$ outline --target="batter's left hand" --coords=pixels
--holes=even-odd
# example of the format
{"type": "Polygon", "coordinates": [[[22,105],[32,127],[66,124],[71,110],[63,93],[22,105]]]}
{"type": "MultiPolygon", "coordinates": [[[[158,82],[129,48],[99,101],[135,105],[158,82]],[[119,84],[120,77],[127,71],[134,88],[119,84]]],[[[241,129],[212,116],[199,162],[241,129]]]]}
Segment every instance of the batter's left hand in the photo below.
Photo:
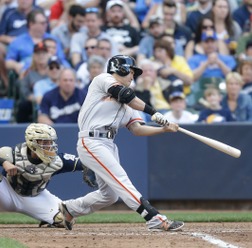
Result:
{"type": "Polygon", "coordinates": [[[166,132],[177,132],[179,127],[179,125],[175,123],[171,122],[169,122],[169,123],[163,126],[163,128],[165,131],[166,132]]]}

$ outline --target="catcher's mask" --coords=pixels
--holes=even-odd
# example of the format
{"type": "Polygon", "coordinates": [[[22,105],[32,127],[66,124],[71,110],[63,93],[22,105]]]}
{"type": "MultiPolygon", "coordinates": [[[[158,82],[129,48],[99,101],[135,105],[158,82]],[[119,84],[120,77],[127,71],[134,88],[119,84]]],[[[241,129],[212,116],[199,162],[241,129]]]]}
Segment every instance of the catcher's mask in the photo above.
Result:
{"type": "Polygon", "coordinates": [[[116,55],[117,56],[113,56],[108,62],[107,68],[107,72],[111,74],[114,73],[118,74],[118,75],[123,77],[128,75],[130,73],[130,69],[133,69],[134,71],[134,77],[137,77],[142,74],[142,69],[138,68],[136,65],[135,60],[134,58],[130,56],[116,55]]]}
{"type": "Polygon", "coordinates": [[[57,135],[55,130],[50,126],[46,124],[32,123],[27,128],[25,132],[25,137],[27,145],[44,163],[50,163],[54,161],[55,161],[57,155],[58,147],[55,141],[57,140],[57,135]]]}

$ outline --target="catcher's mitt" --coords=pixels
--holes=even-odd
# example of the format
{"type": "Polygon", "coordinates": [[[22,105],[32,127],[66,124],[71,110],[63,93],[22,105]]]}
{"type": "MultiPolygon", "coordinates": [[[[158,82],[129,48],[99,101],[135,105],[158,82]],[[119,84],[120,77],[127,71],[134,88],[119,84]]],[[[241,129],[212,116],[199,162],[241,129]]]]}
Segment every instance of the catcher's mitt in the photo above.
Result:
{"type": "Polygon", "coordinates": [[[97,182],[96,181],[95,173],[90,169],[83,165],[83,177],[84,183],[85,181],[88,185],[89,186],[93,188],[97,188],[98,186],[97,182]]]}

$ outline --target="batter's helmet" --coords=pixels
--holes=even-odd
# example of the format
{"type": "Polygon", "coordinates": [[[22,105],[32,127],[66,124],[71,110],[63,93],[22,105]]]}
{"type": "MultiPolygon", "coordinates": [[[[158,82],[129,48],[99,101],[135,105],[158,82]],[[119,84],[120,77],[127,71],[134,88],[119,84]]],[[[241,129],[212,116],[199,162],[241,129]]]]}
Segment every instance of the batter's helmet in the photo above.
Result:
{"type": "Polygon", "coordinates": [[[111,74],[114,73],[118,74],[120,76],[126,76],[130,73],[130,69],[133,69],[135,74],[134,73],[135,77],[137,77],[142,74],[142,69],[138,68],[136,65],[134,57],[121,55],[117,55],[115,56],[114,56],[108,61],[107,72],[111,74]]]}
{"type": "Polygon", "coordinates": [[[56,159],[58,148],[56,143],[55,142],[57,139],[57,135],[55,129],[50,126],[46,124],[34,123],[32,123],[26,128],[25,133],[25,137],[27,146],[45,163],[49,163],[54,161],[56,159]],[[39,141],[46,141],[45,145],[39,141]]]}

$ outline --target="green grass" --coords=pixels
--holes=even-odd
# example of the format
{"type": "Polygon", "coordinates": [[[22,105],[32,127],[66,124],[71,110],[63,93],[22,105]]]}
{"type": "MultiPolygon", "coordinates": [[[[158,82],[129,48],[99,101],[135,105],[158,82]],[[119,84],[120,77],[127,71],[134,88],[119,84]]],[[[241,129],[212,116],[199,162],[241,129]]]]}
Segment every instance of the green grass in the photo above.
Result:
{"type": "MultiPolygon", "coordinates": [[[[252,212],[246,211],[211,211],[200,212],[194,211],[180,211],[176,212],[172,211],[173,212],[162,212],[162,214],[166,214],[169,219],[180,220],[187,222],[252,222],[252,212]]],[[[121,212],[117,211],[105,212],[101,211],[90,215],[84,216],[77,218],[77,223],[144,223],[144,219],[136,213],[129,211],[130,212],[125,211],[121,212]]],[[[38,224],[39,222],[34,219],[21,214],[13,213],[0,213],[0,224],[38,224]]]]}
{"type": "Polygon", "coordinates": [[[28,248],[28,247],[22,244],[15,240],[7,238],[0,238],[0,247],[13,248],[28,248]]]}

